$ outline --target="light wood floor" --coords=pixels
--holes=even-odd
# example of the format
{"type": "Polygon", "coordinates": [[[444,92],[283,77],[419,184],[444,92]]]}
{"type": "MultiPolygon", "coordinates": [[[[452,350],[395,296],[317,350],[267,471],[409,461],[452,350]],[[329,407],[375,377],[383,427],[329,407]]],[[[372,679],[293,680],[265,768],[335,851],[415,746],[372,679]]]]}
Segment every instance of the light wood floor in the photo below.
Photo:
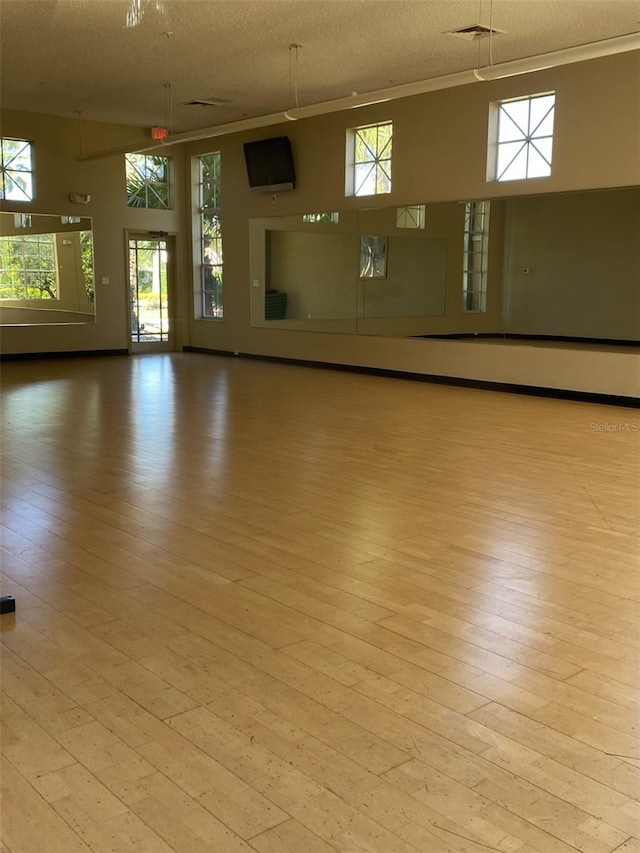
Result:
{"type": "Polygon", "coordinates": [[[16,596],[17,614],[3,616],[3,853],[336,853],[612,853],[638,853],[640,770],[637,692],[639,599],[637,534],[640,416],[637,411],[191,354],[13,363],[3,366],[3,593],[16,596]]]}

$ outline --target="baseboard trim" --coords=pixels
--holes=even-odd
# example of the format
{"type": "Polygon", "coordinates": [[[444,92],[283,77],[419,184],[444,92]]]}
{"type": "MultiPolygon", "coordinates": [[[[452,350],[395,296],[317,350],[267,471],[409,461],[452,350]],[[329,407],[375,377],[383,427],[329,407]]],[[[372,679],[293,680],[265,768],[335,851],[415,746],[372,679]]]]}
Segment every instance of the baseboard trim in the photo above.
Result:
{"type": "Polygon", "coordinates": [[[427,340],[431,339],[438,340],[469,340],[480,339],[489,341],[494,340],[518,340],[542,342],[553,342],[576,343],[586,345],[595,345],[627,348],[629,347],[636,348],[640,347],[640,340],[607,338],[598,338],[571,336],[515,333],[478,332],[480,333],[448,333],[419,335],[414,337],[427,340]]]}
{"type": "Polygon", "coordinates": [[[108,350],[72,351],[50,352],[24,353],[6,353],[0,354],[0,361],[34,360],[45,359],[58,359],[81,358],[130,355],[128,349],[110,349],[108,350]]]}
{"type": "Polygon", "coordinates": [[[630,408],[640,409],[640,399],[634,397],[516,384],[496,382],[388,369],[273,356],[189,346],[184,346],[183,353],[196,353],[226,357],[247,359],[319,369],[379,376],[389,378],[438,384],[516,394],[579,401],[630,408]]]}

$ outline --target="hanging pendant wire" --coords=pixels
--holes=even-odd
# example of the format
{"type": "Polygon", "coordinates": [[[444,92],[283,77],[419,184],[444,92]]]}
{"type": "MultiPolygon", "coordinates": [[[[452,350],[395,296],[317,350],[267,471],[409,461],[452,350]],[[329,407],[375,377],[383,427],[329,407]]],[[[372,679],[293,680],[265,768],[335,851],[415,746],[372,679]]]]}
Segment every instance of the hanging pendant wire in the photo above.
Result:
{"type": "Polygon", "coordinates": [[[172,121],[173,121],[172,113],[173,115],[173,94],[172,90],[173,88],[171,83],[164,83],[165,97],[165,123],[168,129],[170,135],[173,131],[172,121]]]}
{"type": "Polygon", "coordinates": [[[302,46],[301,44],[291,43],[289,46],[289,102],[293,102],[295,108],[299,107],[298,84],[299,66],[298,68],[299,50],[302,46]]]}
{"type": "MultiPolygon", "coordinates": [[[[493,54],[493,15],[494,7],[493,0],[489,0],[489,22],[488,26],[489,30],[488,37],[488,65],[492,67],[494,63],[493,54]]],[[[479,68],[483,64],[481,55],[482,51],[482,43],[483,39],[479,39],[477,47],[478,52],[477,57],[477,67],[479,68]]],[[[483,0],[479,0],[478,23],[482,28],[483,25],[482,6],[483,0]]]]}
{"type": "Polygon", "coordinates": [[[83,111],[79,110],[75,110],[78,117],[78,127],[79,149],[80,155],[83,155],[84,151],[83,144],[83,132],[82,115],[83,111]]]}
{"type": "Polygon", "coordinates": [[[494,62],[493,57],[493,17],[494,5],[493,0],[490,0],[490,7],[489,30],[489,65],[493,66],[494,62]]]}

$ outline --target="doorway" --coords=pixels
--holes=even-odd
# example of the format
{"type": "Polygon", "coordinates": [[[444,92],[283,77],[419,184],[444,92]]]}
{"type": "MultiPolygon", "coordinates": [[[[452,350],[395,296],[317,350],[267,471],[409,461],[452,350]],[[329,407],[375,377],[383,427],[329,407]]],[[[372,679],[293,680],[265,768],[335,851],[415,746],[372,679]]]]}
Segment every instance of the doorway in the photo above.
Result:
{"type": "Polygon", "coordinates": [[[173,238],[166,236],[159,237],[148,234],[128,234],[128,273],[129,295],[130,349],[133,353],[168,351],[173,349],[172,295],[173,238]]]}

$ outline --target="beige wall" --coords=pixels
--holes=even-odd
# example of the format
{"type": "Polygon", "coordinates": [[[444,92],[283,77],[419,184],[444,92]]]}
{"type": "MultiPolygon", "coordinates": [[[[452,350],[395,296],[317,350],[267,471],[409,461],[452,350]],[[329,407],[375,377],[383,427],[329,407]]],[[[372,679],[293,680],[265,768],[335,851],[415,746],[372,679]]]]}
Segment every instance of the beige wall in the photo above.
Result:
{"type": "MultiPolygon", "coordinates": [[[[427,341],[252,327],[250,321],[249,219],[368,206],[373,201],[344,197],[344,133],[351,126],[389,119],[394,121],[393,192],[378,201],[384,205],[477,199],[633,185],[640,184],[640,127],[634,107],[640,96],[640,66],[637,52],[488,83],[473,84],[454,89],[186,145],[182,164],[180,148],[173,148],[179,192],[174,212],[130,210],[125,205],[122,157],[76,163],[77,129],[74,121],[11,113],[3,116],[3,134],[34,139],[39,155],[38,201],[32,209],[45,213],[77,214],[77,207],[66,201],[68,192],[90,192],[96,242],[96,326],[69,330],[4,330],[4,352],[119,348],[127,345],[124,239],[125,228],[156,229],[179,233],[178,343],[200,347],[473,378],[621,394],[640,394],[640,376],[632,353],[582,351],[441,341],[427,341]],[[557,99],[553,171],[551,178],[506,184],[486,183],[486,132],[489,101],[553,90],[557,99]],[[192,320],[191,237],[184,173],[192,155],[221,150],[225,273],[225,320],[192,320]],[[298,177],[297,190],[276,196],[251,194],[248,189],[241,142],[286,132],[293,142],[298,177]],[[110,275],[109,286],[99,284],[102,275],[110,275]]],[[[91,127],[85,133],[85,149],[111,147],[142,133],[131,129],[91,127]]]]}
{"type": "Polygon", "coordinates": [[[634,340],[640,340],[640,189],[627,189],[599,193],[563,194],[550,198],[520,198],[509,203],[509,259],[506,279],[505,328],[507,332],[634,340]]]}
{"type": "MultiPolygon", "coordinates": [[[[82,311],[71,309],[54,309],[47,307],[32,307],[11,305],[7,306],[3,305],[0,308],[0,324],[13,325],[23,325],[38,324],[42,325],[61,324],[94,323],[94,315],[92,311],[82,311]]],[[[38,300],[37,305],[43,305],[38,300]]]]}

